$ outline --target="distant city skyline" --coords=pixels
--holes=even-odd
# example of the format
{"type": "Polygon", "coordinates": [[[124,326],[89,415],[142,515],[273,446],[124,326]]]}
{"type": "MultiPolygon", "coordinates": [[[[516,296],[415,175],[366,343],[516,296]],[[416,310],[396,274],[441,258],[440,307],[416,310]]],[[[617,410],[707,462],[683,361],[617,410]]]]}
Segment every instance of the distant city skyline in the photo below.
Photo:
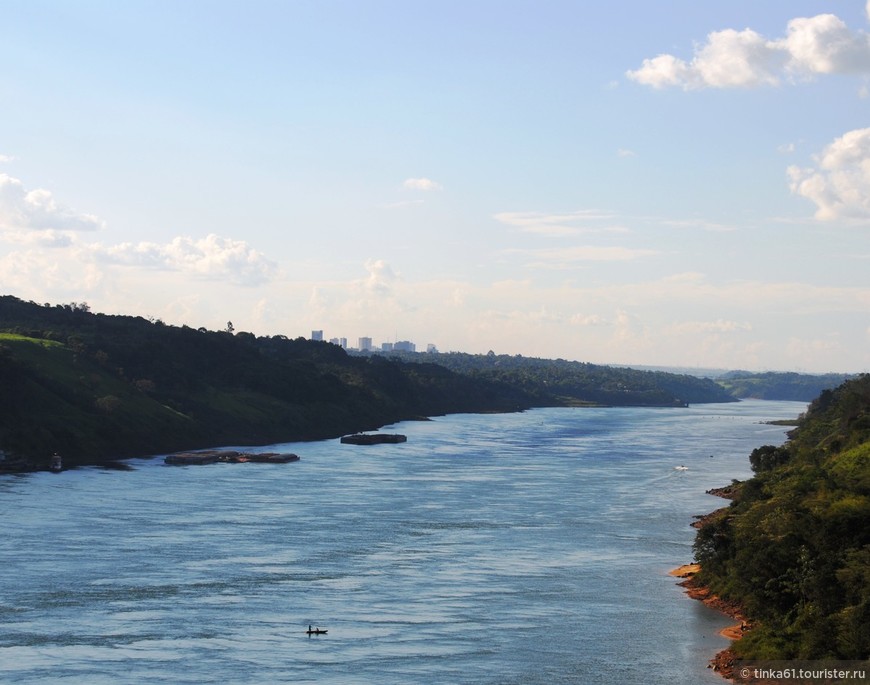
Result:
{"type": "Polygon", "coordinates": [[[255,335],[308,336],[312,329],[395,342],[392,335],[449,350],[514,354],[612,364],[822,372],[870,372],[870,3],[860,0],[733,0],[601,3],[473,0],[415,4],[395,0],[314,2],[141,0],[73,2],[5,2],[0,30],[0,93],[0,293],[40,302],[88,302],[95,312],[149,316],[172,324],[221,330],[227,321],[255,335]]]}
{"type": "MultiPolygon", "coordinates": [[[[356,347],[350,346],[347,337],[335,337],[325,338],[323,329],[313,329],[310,335],[310,339],[314,341],[327,341],[348,350],[371,351],[401,351],[416,352],[416,343],[408,340],[402,340],[386,341],[379,343],[374,342],[373,338],[366,336],[358,337],[356,347]]],[[[427,343],[426,348],[426,352],[437,352],[437,346],[432,343],[427,343]]]]}

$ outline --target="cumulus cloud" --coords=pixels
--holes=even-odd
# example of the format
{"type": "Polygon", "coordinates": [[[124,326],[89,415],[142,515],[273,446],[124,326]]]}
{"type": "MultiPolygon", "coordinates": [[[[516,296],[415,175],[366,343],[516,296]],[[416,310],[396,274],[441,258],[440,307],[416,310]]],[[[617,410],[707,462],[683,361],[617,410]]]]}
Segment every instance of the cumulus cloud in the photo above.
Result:
{"type": "Polygon", "coordinates": [[[98,260],[112,264],[178,271],[209,279],[223,279],[240,285],[259,285],[269,280],[275,272],[275,264],[245,242],[224,238],[211,234],[203,239],[195,240],[189,237],[177,237],[167,244],[161,244],[149,242],[127,243],[111,246],[93,245],[89,248],[92,256],[98,260]]]}
{"type": "Polygon", "coordinates": [[[820,74],[870,73],[870,35],[862,31],[853,32],[841,19],[831,13],[793,19],[788,23],[786,36],[776,39],[769,39],[749,28],[740,31],[729,29],[710,33],[705,43],[696,46],[691,60],[687,61],[670,54],[664,54],[644,60],[640,68],[625,72],[629,79],[654,88],[681,87],[686,90],[705,88],[745,88],[780,85],[784,79],[791,81],[807,79],[820,74]]]}
{"type": "Polygon", "coordinates": [[[423,177],[421,178],[408,178],[403,183],[403,188],[410,190],[430,191],[441,190],[442,188],[441,184],[428,178],[423,177]]]}
{"type": "Polygon", "coordinates": [[[57,231],[49,229],[40,231],[8,231],[4,233],[4,240],[9,243],[47,248],[64,248],[71,247],[75,242],[75,233],[68,231],[57,231]]]}
{"type": "Polygon", "coordinates": [[[0,163],[6,163],[11,162],[15,160],[15,157],[10,155],[0,154],[0,163]]]}
{"type": "Polygon", "coordinates": [[[380,295],[385,295],[390,293],[397,278],[391,267],[384,260],[369,260],[364,264],[369,276],[364,281],[364,289],[371,294],[380,295]]]}
{"type": "Polygon", "coordinates": [[[43,189],[27,190],[19,179],[0,173],[0,231],[11,231],[15,232],[28,231],[90,231],[102,229],[105,223],[94,215],[77,212],[57,203],[50,191],[43,189]]]}
{"type": "Polygon", "coordinates": [[[817,168],[801,168],[793,165],[787,168],[791,191],[812,201],[817,205],[816,218],[822,220],[851,219],[870,219],[870,127],[851,131],[838,138],[815,157],[817,168]]]}
{"type": "MultiPolygon", "coordinates": [[[[408,283],[383,259],[370,259],[361,265],[366,272],[359,277],[351,280],[325,281],[321,279],[311,283],[305,319],[309,322],[312,329],[321,328],[328,332],[326,337],[343,336],[353,340],[353,336],[369,336],[385,331],[395,332],[398,325],[409,326],[409,322],[418,318],[420,309],[425,310],[425,327],[433,326],[435,321],[444,316],[442,302],[435,308],[430,300],[431,293],[423,286],[408,283]]],[[[445,285],[438,295],[449,299],[451,286],[445,285]]]]}

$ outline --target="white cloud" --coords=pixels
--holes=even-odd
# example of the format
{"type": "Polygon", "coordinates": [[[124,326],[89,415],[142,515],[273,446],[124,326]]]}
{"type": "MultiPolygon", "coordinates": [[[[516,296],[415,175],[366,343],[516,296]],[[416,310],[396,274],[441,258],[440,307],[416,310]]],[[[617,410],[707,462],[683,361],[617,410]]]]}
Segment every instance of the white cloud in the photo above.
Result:
{"type": "Polygon", "coordinates": [[[794,337],[790,338],[786,346],[785,351],[788,358],[802,360],[814,360],[820,358],[831,358],[837,356],[837,353],[842,353],[843,347],[842,343],[838,340],[836,335],[832,335],[828,338],[802,338],[794,337]]]}
{"type": "Polygon", "coordinates": [[[564,213],[524,212],[501,212],[493,215],[494,220],[515,228],[517,232],[558,237],[587,234],[629,234],[637,231],[626,227],[626,224],[644,224],[682,229],[695,229],[711,232],[728,232],[738,230],[739,226],[735,224],[725,224],[701,218],[687,219],[670,219],[652,216],[621,216],[615,213],[593,209],[564,213]]]}
{"type": "Polygon", "coordinates": [[[569,319],[569,323],[580,326],[603,326],[610,325],[609,321],[603,317],[597,314],[587,315],[576,314],[569,319]]]}
{"type": "Polygon", "coordinates": [[[669,226],[676,228],[683,228],[698,229],[710,232],[729,232],[737,230],[737,225],[723,224],[702,219],[694,220],[671,220],[667,219],[660,222],[662,225],[669,226]]]}
{"type": "Polygon", "coordinates": [[[368,272],[368,276],[363,282],[364,289],[369,293],[382,296],[390,293],[397,278],[391,267],[384,260],[369,260],[365,263],[365,267],[368,272]]]}
{"type": "Polygon", "coordinates": [[[43,231],[47,230],[70,231],[90,231],[102,229],[105,225],[97,216],[74,211],[57,203],[50,191],[43,189],[27,190],[19,179],[0,173],[0,231],[43,231]]]}
{"type": "Polygon", "coordinates": [[[802,168],[790,165],[787,170],[792,192],[812,200],[817,205],[816,218],[822,220],[851,219],[870,219],[870,128],[851,130],[834,141],[815,157],[819,168],[802,168]]]}
{"type": "Polygon", "coordinates": [[[676,332],[691,333],[731,333],[743,331],[751,331],[753,327],[749,322],[739,322],[731,320],[718,319],[714,321],[699,321],[683,322],[673,327],[676,332]]]}
{"type": "Polygon", "coordinates": [[[429,191],[442,190],[442,185],[430,179],[424,177],[422,178],[408,178],[403,183],[403,188],[411,190],[429,191]]]}
{"type": "Polygon", "coordinates": [[[13,156],[2,154],[0,154],[0,163],[6,163],[14,161],[16,158],[13,156]]]}
{"type": "Polygon", "coordinates": [[[629,149],[621,148],[617,150],[617,155],[624,158],[628,157],[632,157],[636,156],[636,153],[629,149]]]}
{"type": "MultiPolygon", "coordinates": [[[[364,277],[348,281],[319,281],[310,284],[305,320],[310,323],[311,328],[322,328],[327,332],[326,337],[347,337],[353,344],[360,335],[370,336],[377,331],[390,331],[393,335],[399,322],[407,323],[414,318],[420,302],[427,297],[405,282],[383,259],[371,259],[363,265],[367,273],[364,277]]],[[[430,318],[437,317],[440,306],[434,309],[427,308],[425,316],[430,318]]],[[[440,294],[449,298],[450,294],[445,291],[440,294]]]]}
{"type": "Polygon", "coordinates": [[[194,240],[189,237],[177,237],[167,244],[161,244],[148,242],[128,243],[105,247],[99,244],[88,246],[88,250],[95,259],[112,264],[178,271],[209,279],[222,279],[241,285],[259,285],[271,279],[276,268],[274,263],[244,241],[238,241],[211,234],[204,239],[194,240]]]}
{"type": "Polygon", "coordinates": [[[551,268],[567,268],[581,262],[618,262],[631,261],[658,254],[656,250],[634,249],[617,246],[575,246],[563,248],[520,250],[509,250],[505,252],[523,255],[532,261],[527,266],[551,268]]]}
{"type": "Polygon", "coordinates": [[[870,36],[863,32],[853,33],[841,19],[830,13],[809,18],[796,18],[789,22],[787,38],[779,42],[791,57],[787,67],[791,71],[806,75],[827,74],[867,73],[870,69],[870,36]]]}
{"type": "Polygon", "coordinates": [[[62,248],[71,247],[75,241],[75,236],[73,232],[67,231],[57,231],[50,229],[49,230],[33,231],[8,231],[4,233],[4,240],[9,243],[50,248],[62,248]]]}
{"type": "Polygon", "coordinates": [[[516,228],[522,232],[553,236],[575,235],[585,233],[610,232],[628,232],[625,228],[621,226],[608,224],[603,226],[589,225],[604,221],[609,222],[615,218],[613,214],[596,210],[587,210],[560,214],[550,214],[538,212],[503,212],[495,214],[493,218],[500,222],[516,228]]]}
{"type": "Polygon", "coordinates": [[[841,19],[830,13],[812,17],[792,19],[788,24],[786,37],[771,40],[748,28],[741,31],[727,29],[710,33],[705,43],[696,47],[690,62],[666,53],[643,61],[641,68],[625,72],[629,79],[654,88],[681,87],[686,90],[702,88],[741,88],[779,85],[784,78],[790,80],[810,78],[819,74],[870,73],[870,36],[862,31],[852,32],[841,19]]]}

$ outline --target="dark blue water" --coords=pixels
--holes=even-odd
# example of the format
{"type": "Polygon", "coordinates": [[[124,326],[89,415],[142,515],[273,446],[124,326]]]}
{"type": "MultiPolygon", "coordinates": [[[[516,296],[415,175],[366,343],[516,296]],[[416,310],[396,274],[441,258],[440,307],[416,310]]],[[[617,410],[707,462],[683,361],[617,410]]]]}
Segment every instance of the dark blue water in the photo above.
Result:
{"type": "Polygon", "coordinates": [[[132,461],[133,472],[89,468],[0,479],[2,589],[0,593],[0,681],[19,683],[517,683],[676,684],[722,683],[705,665],[727,642],[716,634],[729,620],[687,598],[667,571],[691,559],[692,517],[726,504],[704,491],[749,475],[747,455],[755,446],[782,443],[785,429],[760,422],[797,416],[806,407],[796,402],[747,402],[680,409],[546,409],[506,415],[459,415],[394,426],[409,439],[401,445],[352,446],[330,441],[279,446],[302,457],[287,465],[244,464],[168,467],[160,459],[132,461]],[[304,631],[310,623],[328,628],[328,635],[309,638],[304,631]]]}

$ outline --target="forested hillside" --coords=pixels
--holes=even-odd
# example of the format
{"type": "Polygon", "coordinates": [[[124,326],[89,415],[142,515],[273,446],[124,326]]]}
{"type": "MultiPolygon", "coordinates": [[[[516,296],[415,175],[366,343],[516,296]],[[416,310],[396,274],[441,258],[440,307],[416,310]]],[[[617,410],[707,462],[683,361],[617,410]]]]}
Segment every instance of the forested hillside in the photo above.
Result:
{"type": "Polygon", "coordinates": [[[806,374],[790,372],[774,372],[754,373],[743,371],[730,371],[716,379],[735,398],[746,398],[801,401],[810,402],[825,390],[832,389],[855,376],[848,374],[806,374]]]}
{"type": "Polygon", "coordinates": [[[336,345],[281,336],[261,337],[228,329],[220,331],[173,326],[140,317],[93,314],[86,304],[42,305],[0,296],[0,449],[39,467],[57,450],[72,464],[217,445],[247,445],[334,437],[407,419],[459,412],[514,411],[536,406],[571,406],[587,404],[682,406],[687,403],[726,401],[733,399],[712,381],[660,372],[637,371],[570,362],[490,355],[414,355],[412,359],[385,358],[378,355],[352,356],[336,345]]]}
{"type": "Polygon", "coordinates": [[[870,375],[865,374],[832,390],[824,391],[811,405],[785,445],[759,447],[749,456],[755,476],[738,487],[731,505],[711,516],[698,532],[695,544],[696,559],[701,563],[700,581],[721,597],[740,602],[755,628],[734,646],[735,653],[745,658],[766,659],[818,658],[863,659],[870,657],[870,375]]]}
{"type": "Polygon", "coordinates": [[[532,358],[519,355],[477,355],[453,352],[421,355],[392,353],[392,356],[411,362],[424,358],[456,372],[487,381],[497,381],[521,389],[535,399],[536,403],[550,405],[574,405],[591,404],[600,405],[681,406],[694,403],[725,402],[736,401],[733,396],[712,380],[660,371],[644,371],[622,367],[613,367],[573,361],[532,358]]]}
{"type": "Polygon", "coordinates": [[[137,317],[91,314],[84,305],[43,306],[6,297],[0,299],[0,357],[0,448],[37,466],[44,466],[53,451],[62,452],[67,464],[92,463],[108,459],[219,445],[245,445],[333,437],[402,420],[454,412],[513,411],[530,407],[530,399],[515,388],[465,377],[433,364],[409,365],[376,357],[365,359],[349,357],[340,347],[320,342],[171,326],[137,317]]]}

